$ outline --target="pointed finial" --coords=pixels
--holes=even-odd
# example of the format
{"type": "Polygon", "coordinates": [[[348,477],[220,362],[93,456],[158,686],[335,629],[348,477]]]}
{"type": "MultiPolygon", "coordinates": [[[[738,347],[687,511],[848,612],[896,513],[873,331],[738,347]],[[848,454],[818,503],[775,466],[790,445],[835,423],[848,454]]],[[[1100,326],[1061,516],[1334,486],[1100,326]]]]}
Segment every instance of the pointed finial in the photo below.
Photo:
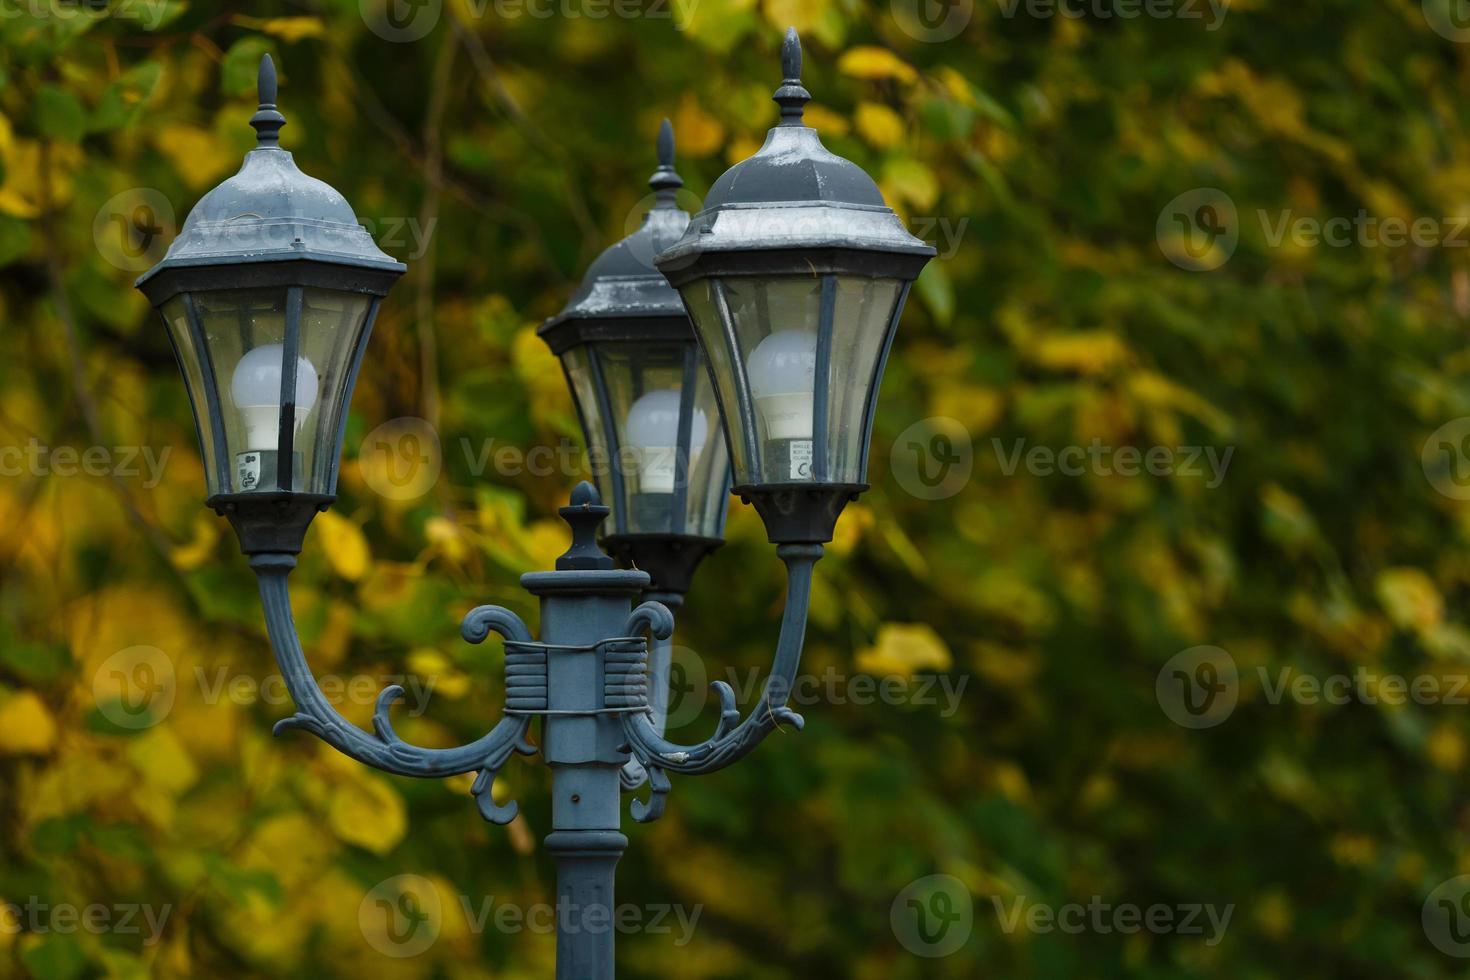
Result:
{"type": "Polygon", "coordinates": [[[279,131],[286,123],[285,117],[277,110],[277,74],[271,57],[268,53],[263,55],[257,76],[258,110],[249,122],[257,130],[259,147],[279,146],[279,131]]]}
{"type": "Polygon", "coordinates": [[[784,36],[782,50],[782,67],[785,79],[800,79],[802,68],[802,54],[800,41],[798,33],[794,26],[789,26],[784,36]]]}
{"type": "Polygon", "coordinates": [[[674,169],[675,142],[671,122],[666,117],[662,122],[657,140],[657,155],[659,166],[649,180],[649,185],[655,192],[655,209],[665,209],[678,207],[675,200],[677,191],[684,183],[674,169]]]}
{"type": "Polygon", "coordinates": [[[802,126],[803,107],[811,98],[811,94],[801,83],[802,54],[799,36],[794,27],[788,27],[782,46],[783,85],[773,94],[773,99],[781,108],[781,126],[802,126]]]}
{"type": "Polygon", "coordinates": [[[610,508],[601,504],[599,493],[590,482],[582,480],[572,492],[569,506],[560,509],[559,514],[572,528],[572,544],[568,551],[556,560],[556,570],[612,569],[615,562],[597,545],[596,530],[610,513],[610,508]]]}

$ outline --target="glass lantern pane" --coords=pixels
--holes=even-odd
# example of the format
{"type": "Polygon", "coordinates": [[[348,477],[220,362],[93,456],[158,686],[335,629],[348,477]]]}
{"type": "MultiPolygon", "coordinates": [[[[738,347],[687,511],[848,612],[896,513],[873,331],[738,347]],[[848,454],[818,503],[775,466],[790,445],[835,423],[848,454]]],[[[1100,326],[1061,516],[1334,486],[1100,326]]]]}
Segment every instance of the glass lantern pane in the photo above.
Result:
{"type": "Polygon", "coordinates": [[[746,407],[740,397],[734,366],[738,352],[732,352],[714,296],[715,280],[702,279],[692,281],[682,288],[681,295],[699,338],[701,348],[708,358],[709,372],[713,374],[721,411],[720,418],[724,427],[737,484],[750,482],[750,456],[747,447],[746,407]]]}
{"type": "Polygon", "coordinates": [[[869,399],[877,395],[873,389],[877,367],[901,285],[898,280],[840,277],[837,282],[828,371],[827,438],[825,460],[819,462],[817,477],[825,482],[864,483],[863,465],[865,432],[864,419],[869,399]]]}
{"type": "Polygon", "coordinates": [[[694,461],[702,457],[712,435],[709,417],[691,409],[688,443],[682,441],[681,418],[684,407],[683,390],[689,346],[685,344],[597,343],[593,354],[601,368],[618,448],[614,478],[620,480],[626,518],[615,523],[610,533],[684,533],[687,504],[680,506],[681,497],[687,502],[690,486],[690,468],[694,461]]]}
{"type": "Polygon", "coordinates": [[[594,382],[588,347],[575,347],[564,352],[560,357],[580,418],[583,431],[588,442],[588,468],[592,474],[604,504],[614,508],[613,521],[617,521],[610,461],[615,448],[609,442],[597,386],[594,382]]]}
{"type": "Polygon", "coordinates": [[[297,430],[294,447],[304,468],[295,490],[318,494],[334,494],[340,451],[341,424],[352,396],[349,378],[367,321],[371,300],[368,295],[307,287],[303,292],[299,353],[312,367],[318,379],[316,403],[303,414],[298,381],[297,416],[303,420],[297,430]]]}
{"type": "Polygon", "coordinates": [[[706,420],[706,437],[701,451],[691,445],[684,533],[711,538],[722,538],[730,497],[729,465],[726,445],[720,430],[720,414],[704,356],[701,350],[694,371],[694,399],[695,417],[706,420]]]}
{"type": "Polygon", "coordinates": [[[814,386],[816,353],[822,284],[819,278],[805,277],[793,279],[733,279],[728,282],[728,293],[740,349],[745,360],[760,454],[758,483],[781,483],[813,479],[814,386]]]}
{"type": "Polygon", "coordinates": [[[864,418],[883,345],[900,289],[897,279],[805,276],[779,278],[736,277],[691,282],[682,294],[710,359],[734,457],[735,485],[803,482],[856,483],[863,482],[864,418]],[[830,335],[821,348],[824,278],[832,279],[830,335]],[[718,291],[722,290],[732,324],[723,323],[718,291]],[[825,385],[817,385],[817,370],[825,371],[825,385]],[[818,403],[825,388],[825,406],[818,403]]]}
{"type": "Polygon", "coordinates": [[[602,342],[570,350],[562,356],[594,458],[593,473],[612,516],[603,529],[605,534],[684,534],[717,537],[722,534],[729,472],[707,368],[692,343],[602,342]],[[692,382],[687,435],[681,426],[686,378],[692,382]]]}
{"type": "Polygon", "coordinates": [[[189,320],[186,298],[180,294],[166,302],[161,311],[182,372],[195,421],[209,496],[228,490],[221,476],[219,455],[216,443],[218,419],[212,418],[209,407],[210,382],[206,380],[205,352],[199,349],[189,320]]]}
{"type": "MultiPolygon", "coordinates": [[[[280,387],[285,327],[286,290],[282,288],[203,291],[193,298],[215,374],[228,457],[226,463],[230,484],[219,492],[249,492],[277,490],[278,476],[277,455],[280,420],[280,387]]],[[[298,370],[298,387],[304,395],[312,386],[304,383],[309,372],[298,370]]],[[[305,419],[298,403],[297,420],[305,419]]]]}

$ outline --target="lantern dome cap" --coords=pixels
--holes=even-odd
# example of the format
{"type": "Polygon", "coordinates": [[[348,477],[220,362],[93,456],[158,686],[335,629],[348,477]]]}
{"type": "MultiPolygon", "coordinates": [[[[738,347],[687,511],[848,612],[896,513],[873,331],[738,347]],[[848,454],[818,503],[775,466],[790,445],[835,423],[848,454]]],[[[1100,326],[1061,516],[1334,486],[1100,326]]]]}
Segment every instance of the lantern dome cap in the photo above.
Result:
{"type": "MultiPolygon", "coordinates": [[[[659,166],[648,181],[656,200],[637,230],[605,250],[590,264],[583,280],[563,310],[545,322],[538,332],[557,353],[593,337],[586,332],[597,328],[590,321],[637,318],[648,322],[648,330],[657,330],[657,323],[666,319],[671,336],[682,338],[690,333],[686,312],[679,295],[654,264],[654,257],[680,240],[687,226],[690,215],[678,207],[674,197],[683,182],[674,169],[674,134],[669,120],[663,121],[657,143],[659,166]]],[[[636,339],[659,339],[642,331],[636,339]]]]}
{"type": "Polygon", "coordinates": [[[817,132],[802,122],[802,107],[811,98],[801,81],[801,48],[795,28],[788,29],[783,46],[783,83],[772,97],[781,107],[781,120],[769,133],[759,152],[728,169],[712,186],[702,211],[693,218],[681,240],[656,258],[657,267],[680,283],[689,276],[681,274],[707,253],[791,249],[831,248],[932,256],[936,249],[910,234],[887,204],[875,182],[860,166],[826,150],[817,132]]]}
{"type": "Polygon", "coordinates": [[[399,273],[407,267],[384,253],[361,224],[345,198],[327,183],[300,172],[289,152],[279,147],[277,133],[286,122],[275,106],[276,76],[269,54],[262,59],[258,81],[260,107],[251,121],[258,134],[258,146],[247,154],[239,171],[200,198],[162,260],[136,280],[139,287],[170,268],[307,260],[399,273]]]}

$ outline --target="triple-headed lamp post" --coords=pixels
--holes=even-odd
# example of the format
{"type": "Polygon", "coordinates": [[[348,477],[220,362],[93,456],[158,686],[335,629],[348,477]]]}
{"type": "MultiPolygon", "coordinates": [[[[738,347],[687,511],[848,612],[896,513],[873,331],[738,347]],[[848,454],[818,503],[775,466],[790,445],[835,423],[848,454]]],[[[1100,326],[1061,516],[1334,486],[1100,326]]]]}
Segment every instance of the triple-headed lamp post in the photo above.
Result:
{"type": "Polygon", "coordinates": [[[378,303],[405,268],[376,248],[341,194],[300,172],[278,142],[275,72],[268,57],[260,65],[257,145],[238,172],[200,200],[164,259],[138,282],[165,319],[194,410],[213,508],[229,518],[259,580],[270,640],[297,711],[275,729],[303,728],[365,765],[406,776],[441,777],[476,771],[472,792],[488,821],[509,823],[518,807],[494,802],[490,784],[512,753],[540,754],[553,773],[552,831],[545,842],[558,864],[558,978],[613,978],[613,870],[628,841],[620,831],[619,794],[648,778],[652,795],[631,805],[636,821],[656,820],[670,786],[666,773],[711,773],[743,757],[780,723],[803,724],[786,704],[799,664],[813,570],[844,504],[862,492],[879,380],[909,285],[934,251],[907,233],[862,169],[829,153],[802,120],[799,41],[789,30],[783,48],[784,82],[774,96],[783,117],[760,151],[722,176],[692,222],[673,204],[672,134],[661,133],[654,207],[637,233],[602,254],[568,308],[542,328],[547,342],[561,356],[590,446],[608,466],[597,474],[604,495],[583,482],[560,513],[572,528],[572,545],[551,571],[525,574],[521,585],[541,599],[540,639],[509,609],[482,605],[465,616],[461,635],[476,644],[495,632],[504,637],[506,698],[501,720],[478,741],[452,749],[425,749],[399,739],[388,717],[403,689],[389,686],[378,698],[371,734],[346,721],[324,696],[310,671],[292,617],[287,584],[312,516],[332,504],[348,403],[378,303]],[[712,737],[682,746],[662,736],[672,616],[700,559],[720,543],[731,460],[735,494],[755,505],[788,572],[786,605],[770,677],[756,706],[742,719],[729,685],[715,683],[723,713],[712,737]],[[606,545],[632,568],[619,569],[597,544],[598,527],[612,515],[606,545]],[[648,634],[659,644],[650,669],[648,634]],[[527,735],[539,717],[539,745],[527,735]]]}

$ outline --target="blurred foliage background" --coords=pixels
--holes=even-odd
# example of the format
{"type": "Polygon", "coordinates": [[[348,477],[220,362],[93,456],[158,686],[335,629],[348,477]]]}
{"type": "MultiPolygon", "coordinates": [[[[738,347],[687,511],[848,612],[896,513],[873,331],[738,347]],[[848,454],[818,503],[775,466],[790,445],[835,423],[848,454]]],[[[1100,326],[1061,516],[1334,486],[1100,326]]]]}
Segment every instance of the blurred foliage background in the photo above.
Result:
{"type": "MultiPolygon", "coordinates": [[[[267,50],[281,67],[284,143],[304,170],[335,185],[409,272],[383,307],[352,408],[339,504],[316,523],[294,583],[302,634],[319,673],[432,682],[427,713],[398,719],[410,740],[445,745],[476,738],[499,712],[498,647],[468,648],[456,636],[460,614],[484,601],[535,614],[516,581],[565,549],[556,512],[578,474],[523,474],[479,462],[482,448],[552,446],[580,437],[559,369],[532,331],[563,303],[589,259],[637,225],[660,117],[673,118],[688,207],[773,124],[781,28],[803,29],[811,123],[831,148],[877,175],[888,201],[941,250],[910,301],[883,387],[868,495],[847,513],[819,574],[806,660],[809,674],[934,674],[969,683],[952,715],[933,705],[820,703],[802,708],[809,725],[718,776],[678,779],[664,820],[631,829],[618,900],[704,908],[692,943],[641,933],[618,940],[624,977],[1451,977],[1462,969],[1427,941],[1419,913],[1437,883],[1469,870],[1465,706],[1274,701],[1261,679],[1374,672],[1454,678],[1470,664],[1470,638],[1457,607],[1470,591],[1470,510],[1427,480],[1420,449],[1438,427],[1470,413],[1470,265],[1452,247],[1312,247],[1270,234],[1280,216],[1470,216],[1470,50],[1430,27],[1439,0],[1235,0],[1224,18],[1068,16],[981,0],[952,39],[925,42],[899,14],[905,0],[669,0],[598,18],[569,0],[547,18],[462,0],[383,10],[375,1],[6,3],[0,31],[0,446],[45,449],[0,481],[0,903],[142,904],[171,912],[156,944],[137,934],[0,930],[0,975],[544,977],[552,967],[550,936],[473,929],[455,895],[524,905],[552,899],[546,770],[514,759],[502,777],[524,808],[508,831],[481,823],[462,780],[422,783],[372,773],[306,736],[270,739],[287,706],[250,688],[274,672],[253,579],[224,523],[207,512],[193,425],[164,331],[130,282],[252,144],[253,72],[267,50]],[[1234,904],[1222,942],[1186,935],[1006,931],[991,900],[1085,904],[1095,894],[1111,903],[1234,904]],[[1029,446],[1209,447],[1234,453],[1218,487],[1197,475],[1046,474],[1004,465],[1020,439],[1029,446]],[[918,959],[890,929],[890,904],[908,883],[936,872],[957,876],[974,896],[975,932],[953,956],[918,959]],[[358,913],[369,888],[402,872],[429,877],[446,897],[438,942],[414,959],[386,958],[367,939],[358,913]],[[1161,666],[1202,643],[1227,649],[1240,669],[1238,707],[1222,725],[1196,732],[1172,723],[1154,695],[1161,666]],[[1181,269],[1155,228],[1168,202],[1198,187],[1221,188],[1239,209],[1239,246],[1212,272],[1181,269]],[[951,497],[925,501],[908,491],[890,452],[910,425],[953,418],[973,440],[973,472],[951,497]],[[416,496],[376,493],[369,433],[397,418],[426,419],[443,449],[440,478],[416,496]],[[117,713],[121,679],[144,677],[168,696],[138,725],[117,713]],[[162,237],[139,266],[118,233],[148,203],[162,237]],[[63,450],[107,449],[94,474],[69,475],[63,450]]],[[[766,665],[778,622],[782,574],[753,511],[733,507],[727,545],[701,569],[677,636],[715,676],[766,665]]],[[[714,725],[710,707],[676,734],[695,741],[714,725]]],[[[371,697],[341,707],[365,725],[371,697]]]]}

